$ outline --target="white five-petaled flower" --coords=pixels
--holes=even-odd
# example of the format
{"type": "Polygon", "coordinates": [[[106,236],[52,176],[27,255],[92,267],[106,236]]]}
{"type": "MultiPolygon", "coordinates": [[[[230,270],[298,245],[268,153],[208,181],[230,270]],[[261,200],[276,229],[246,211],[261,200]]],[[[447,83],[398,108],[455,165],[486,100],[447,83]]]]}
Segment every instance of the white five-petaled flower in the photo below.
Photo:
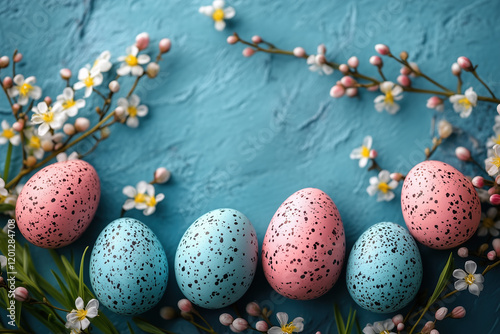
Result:
{"type": "Polygon", "coordinates": [[[74,329],[78,331],[87,329],[91,322],[86,318],[95,318],[98,314],[99,303],[97,299],[93,299],[88,302],[84,309],[84,302],[82,298],[78,297],[75,302],[76,309],[74,309],[66,315],[67,322],[65,326],[69,329],[74,329]]]}
{"type": "Polygon", "coordinates": [[[376,176],[371,177],[369,181],[371,186],[368,186],[367,191],[370,196],[375,196],[373,195],[378,194],[377,201],[389,201],[393,199],[395,195],[392,190],[396,189],[398,182],[390,179],[390,174],[387,170],[383,170],[379,173],[378,177],[376,176]]]}
{"type": "Polygon", "coordinates": [[[138,117],[145,117],[148,113],[148,107],[144,105],[140,105],[140,98],[134,94],[129,97],[128,99],[124,98],[120,98],[117,102],[118,106],[122,107],[126,113],[127,117],[126,123],[128,127],[134,128],[138,127],[139,123],[138,117]]]}
{"type": "Polygon", "coordinates": [[[159,194],[155,196],[155,190],[153,185],[148,183],[144,181],[140,181],[135,188],[132,186],[126,186],[123,190],[123,194],[129,197],[125,202],[123,206],[123,210],[130,210],[134,208],[138,210],[144,210],[143,214],[147,216],[153,214],[156,209],[156,204],[164,199],[164,194],[159,194]]]}
{"type": "Polygon", "coordinates": [[[491,148],[493,149],[489,151],[489,156],[491,153],[491,156],[486,159],[485,162],[485,168],[489,175],[494,176],[499,172],[500,168],[500,145],[496,144],[491,148]]]}
{"type": "Polygon", "coordinates": [[[66,114],[64,113],[62,105],[56,104],[52,107],[47,106],[46,102],[40,102],[37,106],[32,108],[33,114],[31,120],[34,124],[40,124],[38,131],[38,136],[44,136],[51,129],[60,129],[63,125],[67,118],[66,114]]]}
{"type": "Polygon", "coordinates": [[[329,75],[333,73],[334,69],[329,65],[324,62],[326,62],[325,55],[326,50],[325,46],[322,44],[318,46],[316,55],[310,55],[307,59],[307,61],[306,61],[309,66],[309,70],[313,72],[318,72],[321,76],[324,72],[324,74],[329,75]]]}
{"type": "Polygon", "coordinates": [[[394,114],[399,111],[400,107],[395,101],[399,101],[403,98],[402,94],[403,90],[400,86],[393,83],[394,82],[386,81],[380,84],[380,91],[385,95],[380,95],[376,97],[374,101],[375,105],[375,109],[379,112],[381,112],[385,109],[389,114],[394,114]]]}
{"type": "Polygon", "coordinates": [[[39,136],[35,131],[33,127],[29,127],[24,130],[24,134],[26,139],[25,149],[27,154],[34,157],[39,160],[43,158],[45,152],[42,147],[42,140],[51,135],[48,133],[44,136],[39,136]]]}
{"type": "Polygon", "coordinates": [[[228,7],[224,8],[226,2],[222,0],[214,0],[211,6],[203,6],[198,9],[200,13],[210,17],[214,20],[215,24],[215,30],[222,31],[227,26],[225,20],[233,18],[235,15],[235,9],[232,7],[228,7]]]}
{"type": "Polygon", "coordinates": [[[103,76],[100,72],[98,68],[94,68],[90,69],[86,67],[80,69],[78,75],[78,79],[79,81],[75,83],[73,87],[75,90],[79,90],[85,88],[84,98],[88,98],[93,92],[93,88],[101,84],[103,80],[103,76]]]}
{"type": "Polygon", "coordinates": [[[144,69],[141,65],[147,64],[150,60],[149,56],[145,54],[138,55],[139,51],[138,47],[134,45],[129,47],[128,47],[126,51],[127,55],[119,57],[118,60],[123,62],[117,70],[117,75],[124,76],[130,74],[134,76],[140,76],[144,73],[144,69]]]}
{"type": "Polygon", "coordinates": [[[111,61],[110,63],[111,53],[108,51],[103,51],[99,56],[94,62],[92,66],[92,69],[96,69],[100,72],[107,72],[111,69],[112,65],[111,61]]]}
{"type": "Polygon", "coordinates": [[[466,90],[464,94],[458,94],[454,95],[449,98],[450,101],[453,105],[454,110],[459,113],[460,113],[460,117],[465,118],[469,117],[473,109],[477,103],[477,93],[475,93],[472,87],[471,87],[466,90]]]}
{"type": "Polygon", "coordinates": [[[14,77],[13,81],[15,84],[13,87],[9,88],[8,93],[10,97],[18,97],[17,103],[23,106],[27,104],[30,98],[36,100],[40,98],[42,94],[42,91],[40,87],[33,85],[36,83],[36,79],[33,75],[25,79],[23,75],[19,74],[14,77]]]}
{"type": "Polygon", "coordinates": [[[494,237],[500,236],[500,220],[497,219],[498,210],[494,207],[492,207],[487,210],[486,215],[483,211],[482,216],[482,221],[480,226],[478,230],[478,236],[485,236],[489,233],[494,237]]]}
{"type": "Polygon", "coordinates": [[[376,322],[372,325],[371,323],[367,324],[363,330],[363,334],[395,334],[395,333],[391,331],[395,326],[392,320],[393,319],[389,319],[380,322],[376,322]]]}
{"type": "Polygon", "coordinates": [[[373,141],[371,136],[366,136],[363,141],[363,143],[361,147],[356,148],[351,152],[350,157],[352,159],[359,159],[359,167],[363,168],[364,167],[365,167],[370,159],[370,151],[372,144],[373,141]]]}
{"type": "Polygon", "coordinates": [[[66,87],[61,95],[57,96],[57,100],[56,103],[59,103],[68,117],[72,117],[77,115],[79,109],[83,108],[85,105],[85,100],[82,99],[74,100],[74,92],[72,88],[66,87]]]}
{"type": "Polygon", "coordinates": [[[295,318],[292,322],[288,322],[288,314],[283,312],[278,312],[276,315],[280,325],[280,327],[274,326],[269,329],[267,333],[270,334],[287,334],[298,333],[303,331],[304,327],[303,323],[304,319],[300,317],[295,318]]]}
{"type": "Polygon", "coordinates": [[[13,145],[17,146],[21,143],[21,139],[20,134],[15,132],[15,131],[5,119],[1,123],[0,141],[0,145],[6,144],[8,142],[13,145]]]}
{"type": "Polygon", "coordinates": [[[478,296],[483,289],[484,277],[480,274],[475,274],[477,267],[476,262],[468,260],[465,264],[465,270],[459,269],[454,270],[453,275],[457,280],[454,284],[455,289],[459,291],[465,290],[468,287],[470,293],[478,296]]]}

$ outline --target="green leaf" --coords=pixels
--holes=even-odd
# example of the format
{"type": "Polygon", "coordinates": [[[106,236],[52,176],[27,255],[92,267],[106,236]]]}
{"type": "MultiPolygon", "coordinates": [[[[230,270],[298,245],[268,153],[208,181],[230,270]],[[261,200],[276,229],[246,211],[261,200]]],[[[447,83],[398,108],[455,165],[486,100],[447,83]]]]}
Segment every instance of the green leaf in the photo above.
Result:
{"type": "Polygon", "coordinates": [[[84,296],[84,291],[85,293],[84,286],[84,263],[85,255],[89,247],[87,246],[84,251],[81,259],[79,275],[79,296],[82,296],[82,299],[84,296]]]}
{"type": "Polygon", "coordinates": [[[355,320],[356,314],[356,310],[352,311],[352,309],[350,309],[350,310],[347,322],[346,329],[346,334],[351,334],[352,330],[355,320]]]}
{"type": "Polygon", "coordinates": [[[22,329],[21,322],[22,303],[22,302],[16,300],[15,305],[15,321],[19,329],[22,329]]]}
{"type": "Polygon", "coordinates": [[[346,334],[345,326],[342,317],[340,310],[338,307],[338,305],[335,305],[334,310],[335,319],[337,328],[339,334],[346,334]]]}
{"type": "Polygon", "coordinates": [[[130,323],[128,322],[127,321],[127,325],[130,332],[130,334],[135,334],[135,333],[130,323]]]}
{"type": "Polygon", "coordinates": [[[142,330],[148,333],[156,334],[160,334],[169,333],[168,331],[164,330],[161,329],[140,318],[134,317],[133,320],[138,327],[142,330]]]}
{"type": "Polygon", "coordinates": [[[358,319],[356,319],[356,327],[358,334],[363,334],[363,332],[362,332],[360,324],[358,319]]]}
{"type": "Polygon", "coordinates": [[[5,203],[1,203],[3,204],[0,204],[0,212],[11,211],[13,211],[15,208],[15,206],[10,204],[5,203]]]}
{"type": "Polygon", "coordinates": [[[454,268],[454,264],[453,253],[450,253],[450,255],[446,264],[442,271],[435,289],[429,300],[427,304],[427,308],[431,306],[439,297],[445,288],[452,274],[454,268]]]}

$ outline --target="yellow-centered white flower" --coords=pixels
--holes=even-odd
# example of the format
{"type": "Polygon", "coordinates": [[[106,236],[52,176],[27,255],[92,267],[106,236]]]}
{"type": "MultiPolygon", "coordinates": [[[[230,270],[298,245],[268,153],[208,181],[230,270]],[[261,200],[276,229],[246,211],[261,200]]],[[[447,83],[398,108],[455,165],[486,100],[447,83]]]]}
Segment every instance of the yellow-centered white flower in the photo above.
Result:
{"type": "Polygon", "coordinates": [[[500,169],[500,145],[496,144],[491,148],[493,149],[488,152],[490,156],[485,160],[485,168],[489,175],[493,176],[497,175],[500,169]]]}
{"type": "Polygon", "coordinates": [[[131,186],[126,186],[123,190],[123,194],[130,198],[125,201],[123,208],[125,210],[130,210],[132,209],[143,210],[143,214],[147,216],[152,214],[155,212],[157,203],[162,201],[164,198],[164,194],[159,194],[155,196],[155,191],[154,186],[144,181],[140,181],[135,188],[131,186]]]}
{"type": "Polygon", "coordinates": [[[60,104],[56,104],[52,107],[47,106],[46,102],[41,102],[37,104],[37,106],[32,108],[33,114],[31,120],[33,124],[39,124],[38,131],[38,136],[44,136],[50,129],[54,129],[54,130],[62,128],[63,125],[67,118],[66,114],[65,114],[61,105],[60,104]]]}
{"type": "Polygon", "coordinates": [[[372,325],[371,323],[367,324],[363,330],[363,334],[395,334],[397,333],[391,331],[395,326],[392,320],[393,319],[388,319],[384,321],[376,322],[372,325]]]}
{"type": "Polygon", "coordinates": [[[150,61],[150,57],[145,54],[139,54],[139,49],[134,45],[129,47],[128,47],[126,51],[127,55],[119,57],[118,60],[123,62],[117,70],[117,74],[121,76],[125,76],[129,74],[136,76],[141,76],[144,72],[142,65],[146,64],[150,61]]]}
{"type": "Polygon", "coordinates": [[[5,119],[1,123],[0,141],[0,145],[6,144],[6,143],[10,142],[11,145],[17,146],[21,143],[21,139],[20,134],[15,131],[5,119]]]}
{"type": "Polygon", "coordinates": [[[304,323],[303,325],[304,318],[300,317],[295,318],[293,321],[289,322],[288,321],[289,318],[287,313],[282,312],[278,312],[276,315],[280,326],[274,326],[269,329],[267,333],[270,334],[289,334],[302,332],[304,328],[304,323]]]}
{"type": "Polygon", "coordinates": [[[351,152],[350,157],[351,159],[356,160],[354,159],[359,159],[359,167],[363,168],[364,167],[365,167],[370,159],[370,152],[372,145],[373,140],[371,136],[366,136],[363,141],[363,143],[361,147],[356,148],[351,152]]]}
{"type": "Polygon", "coordinates": [[[123,108],[127,116],[126,125],[132,128],[137,128],[139,124],[138,117],[145,117],[148,113],[148,107],[144,105],[140,105],[140,99],[137,95],[133,94],[128,98],[120,98],[117,102],[118,106],[123,108]]]}
{"type": "Polygon", "coordinates": [[[470,292],[478,297],[483,288],[484,277],[480,274],[475,274],[477,267],[476,263],[473,261],[467,261],[465,264],[465,270],[459,269],[454,270],[453,275],[457,280],[454,284],[455,289],[459,291],[464,290],[468,288],[470,292]]]}
{"type": "Polygon", "coordinates": [[[85,100],[82,99],[74,100],[74,90],[70,87],[66,87],[61,95],[57,96],[56,104],[57,103],[61,104],[62,108],[68,117],[72,117],[77,115],[79,109],[83,108],[85,105],[85,100]]]}
{"type": "Polygon", "coordinates": [[[325,46],[322,44],[318,46],[316,55],[309,55],[306,61],[309,66],[309,70],[313,72],[316,72],[321,75],[323,74],[328,75],[333,74],[334,70],[331,66],[325,63],[326,62],[325,55],[326,50],[325,46]]]}
{"type": "Polygon", "coordinates": [[[387,170],[383,170],[379,173],[378,177],[376,176],[371,177],[369,181],[370,185],[368,186],[367,191],[370,196],[373,196],[377,194],[377,201],[388,201],[392,200],[395,196],[393,190],[398,186],[398,182],[390,179],[390,174],[387,170]]]}
{"type": "Polygon", "coordinates": [[[96,69],[100,72],[107,72],[111,69],[112,65],[111,61],[110,63],[111,53],[108,51],[103,51],[99,56],[94,62],[92,66],[92,69],[96,69]]]}
{"type": "Polygon", "coordinates": [[[19,74],[13,78],[14,86],[8,89],[8,95],[12,98],[17,97],[17,103],[23,106],[27,104],[30,98],[36,100],[40,98],[42,94],[41,87],[35,86],[36,80],[35,76],[31,76],[25,79],[23,75],[19,74]]]}
{"type": "Polygon", "coordinates": [[[98,314],[99,302],[95,298],[89,301],[84,309],[84,302],[82,298],[78,297],[75,302],[76,309],[73,309],[66,317],[67,321],[65,326],[66,328],[78,331],[82,331],[86,330],[89,326],[91,322],[87,318],[95,318],[98,314]]]}
{"type": "Polygon", "coordinates": [[[226,2],[222,0],[214,0],[211,6],[203,6],[198,9],[200,13],[212,18],[214,20],[215,30],[221,31],[225,29],[226,25],[225,20],[232,19],[235,15],[235,9],[232,7],[228,7],[224,8],[226,2]]]}
{"type": "Polygon", "coordinates": [[[460,114],[460,117],[465,118],[469,117],[473,109],[477,103],[477,93],[475,93],[472,87],[471,87],[466,90],[464,94],[458,94],[454,95],[449,98],[450,101],[453,105],[454,110],[460,114]]]}
{"type": "Polygon", "coordinates": [[[401,107],[394,101],[398,101],[404,98],[402,94],[403,90],[400,86],[393,83],[394,82],[386,81],[380,84],[380,91],[385,95],[380,95],[376,97],[374,101],[375,105],[375,109],[379,112],[386,110],[390,114],[394,114],[398,112],[401,107]]]}
{"type": "Polygon", "coordinates": [[[76,90],[85,89],[84,97],[87,98],[92,94],[94,88],[100,85],[103,81],[103,77],[98,68],[94,68],[90,69],[86,67],[79,70],[78,77],[79,81],[74,84],[73,88],[76,90]]]}
{"type": "Polygon", "coordinates": [[[500,220],[497,219],[498,209],[494,207],[490,207],[486,213],[482,212],[482,220],[480,226],[478,230],[478,236],[486,236],[489,234],[494,237],[500,236],[500,220]]]}

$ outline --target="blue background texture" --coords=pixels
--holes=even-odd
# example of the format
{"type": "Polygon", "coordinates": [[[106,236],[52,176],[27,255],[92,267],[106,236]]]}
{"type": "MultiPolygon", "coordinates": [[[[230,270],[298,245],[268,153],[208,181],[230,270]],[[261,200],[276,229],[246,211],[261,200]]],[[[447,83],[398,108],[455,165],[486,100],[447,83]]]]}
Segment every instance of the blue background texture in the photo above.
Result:
{"type": "MultiPolygon", "coordinates": [[[[393,201],[378,203],[366,193],[369,177],[377,174],[360,168],[348,157],[351,150],[360,145],[365,135],[372,135],[381,166],[405,173],[424,158],[423,148],[431,145],[430,125],[435,112],[424,107],[428,95],[405,94],[399,114],[376,113],[372,100],[380,93],[362,92],[359,98],[331,99],[328,91],[341,75],[321,76],[309,71],[304,59],[259,53],[248,59],[241,55],[242,45],[229,46],[225,38],[235,31],[248,40],[255,33],[285,49],[301,46],[313,54],[318,44],[326,43],[328,59],[343,63],[352,55],[359,56],[361,72],[376,76],[376,69],[367,63],[376,43],[386,43],[396,54],[405,49],[424,72],[449,87],[455,87],[456,79],[450,74],[450,66],[461,55],[469,56],[493,91],[500,92],[500,26],[498,22],[500,3],[496,1],[333,1],[235,0],[228,3],[236,9],[236,15],[224,32],[215,31],[212,20],[198,13],[199,6],[210,5],[211,1],[153,0],[101,1],[55,0],[31,1],[2,1],[0,8],[0,54],[10,54],[16,48],[25,55],[17,73],[36,76],[44,94],[55,98],[65,88],[58,71],[66,66],[75,73],[105,50],[111,50],[114,62],[134,40],[138,33],[148,31],[154,44],[164,37],[172,39],[172,50],[164,57],[159,78],[144,81],[136,93],[149,108],[149,116],[141,118],[138,130],[114,125],[110,138],[86,159],[97,169],[102,185],[101,202],[94,221],[80,239],[62,252],[80,254],[87,245],[92,246],[101,230],[119,215],[125,196],[121,194],[124,186],[150,179],[156,167],[164,166],[173,172],[171,182],[156,188],[166,196],[153,216],[145,217],[137,210],[126,214],[144,222],[157,234],[165,249],[171,267],[167,291],[158,306],[144,316],[158,325],[179,333],[197,333],[193,326],[182,320],[166,322],[159,317],[160,306],[174,305],[182,296],[175,281],[173,266],[176,247],[185,230],[201,215],[216,208],[234,208],[245,214],[255,226],[260,246],[273,213],[289,195],[304,187],[316,187],[328,193],[339,209],[345,228],[348,252],[361,233],[376,222],[389,221],[404,225],[399,200],[400,186],[393,201]]],[[[305,333],[336,333],[332,305],[339,304],[344,314],[355,305],[345,287],[345,269],[335,287],[321,298],[311,301],[288,300],[273,292],[265,280],[259,263],[255,281],[240,303],[242,311],[246,302],[254,300],[275,311],[282,311],[305,319],[305,333]]],[[[496,105],[480,103],[468,119],[462,120],[447,103],[444,113],[437,114],[437,119],[447,118],[456,128],[456,133],[437,150],[435,158],[451,164],[469,176],[480,172],[455,158],[454,148],[459,145],[469,147],[480,162],[486,158],[485,141],[492,134],[496,105]]],[[[487,275],[484,290],[478,298],[466,292],[457,293],[446,306],[464,305],[468,312],[466,318],[458,320],[447,319],[437,326],[441,333],[500,333],[500,274],[497,270],[487,275]]],[[[432,290],[450,252],[427,249],[419,244],[424,266],[423,288],[432,290]]],[[[40,271],[50,278],[51,261],[47,250],[31,247],[40,271]]],[[[385,315],[374,314],[357,307],[360,324],[386,319],[385,315]]],[[[400,66],[386,58],[384,70],[390,80],[396,81],[400,66]]],[[[102,102],[94,95],[79,114],[95,120],[95,113],[90,106],[102,102]]],[[[488,94],[471,75],[464,75],[464,88],[473,85],[480,95],[488,94]]],[[[219,311],[203,311],[222,334],[230,330],[218,324],[219,311]]],[[[121,331],[126,332],[126,318],[108,313],[121,331]]],[[[8,118],[6,99],[2,98],[0,104],[1,118],[8,118]]],[[[467,245],[474,247],[486,239],[475,237],[467,245]]],[[[421,79],[416,79],[418,87],[433,88],[421,79]]],[[[132,78],[126,78],[122,93],[132,84],[132,78]]],[[[456,257],[456,265],[463,268],[464,260],[456,257]]]]}

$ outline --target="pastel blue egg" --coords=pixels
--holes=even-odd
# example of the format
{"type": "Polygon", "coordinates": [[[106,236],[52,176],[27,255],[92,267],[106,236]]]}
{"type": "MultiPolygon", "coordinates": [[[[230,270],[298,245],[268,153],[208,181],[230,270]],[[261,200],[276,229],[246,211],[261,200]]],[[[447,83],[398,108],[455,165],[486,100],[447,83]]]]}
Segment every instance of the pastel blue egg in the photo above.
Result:
{"type": "Polygon", "coordinates": [[[146,312],[157,304],[166,290],[168,277],[168,265],[166,255],[162,246],[153,231],[140,221],[130,218],[120,218],[107,225],[97,238],[91,254],[89,275],[92,287],[99,301],[106,307],[116,313],[126,315],[136,315],[146,312]]]}
{"type": "Polygon", "coordinates": [[[243,296],[251,284],[255,273],[258,256],[258,243],[255,230],[248,218],[240,212],[232,209],[218,209],[207,213],[196,220],[188,229],[183,236],[177,248],[175,259],[175,274],[178,285],[185,297],[198,306],[211,309],[216,309],[233,304],[243,296]]]}
{"type": "Polygon", "coordinates": [[[388,222],[382,222],[374,225],[362,234],[352,248],[348,261],[346,282],[350,295],[359,306],[370,311],[378,313],[388,313],[396,311],[404,307],[412,301],[419,290],[422,279],[422,264],[420,254],[416,242],[406,229],[399,225],[388,222]]]}

